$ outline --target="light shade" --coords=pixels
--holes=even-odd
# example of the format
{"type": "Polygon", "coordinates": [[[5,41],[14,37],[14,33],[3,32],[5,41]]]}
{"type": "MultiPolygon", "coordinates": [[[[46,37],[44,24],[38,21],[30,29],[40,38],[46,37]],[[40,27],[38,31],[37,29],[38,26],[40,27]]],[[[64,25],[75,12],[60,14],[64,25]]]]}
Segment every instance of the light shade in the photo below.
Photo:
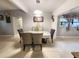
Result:
{"type": "Polygon", "coordinates": [[[42,14],[42,11],[39,10],[35,10],[34,13],[34,15],[39,16],[43,15],[42,14]]]}

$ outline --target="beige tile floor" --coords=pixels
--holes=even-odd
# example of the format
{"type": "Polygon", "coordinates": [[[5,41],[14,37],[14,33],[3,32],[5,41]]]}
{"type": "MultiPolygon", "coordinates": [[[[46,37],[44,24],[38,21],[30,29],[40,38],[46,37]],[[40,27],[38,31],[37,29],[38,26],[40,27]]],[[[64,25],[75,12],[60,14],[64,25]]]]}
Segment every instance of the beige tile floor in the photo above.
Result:
{"type": "Polygon", "coordinates": [[[65,40],[61,39],[57,40],[58,39],[54,40],[54,43],[52,44],[50,39],[49,39],[47,44],[43,44],[43,48],[42,51],[38,49],[37,48],[39,47],[36,47],[36,49],[34,52],[31,47],[26,47],[26,50],[24,51],[22,51],[22,46],[19,42],[19,40],[20,40],[18,36],[15,37],[11,36],[0,36],[0,58],[25,58],[23,57],[28,58],[38,58],[36,57],[41,58],[72,58],[73,57],[71,53],[71,51],[76,51],[74,50],[78,51],[79,47],[77,44],[79,44],[79,41],[75,41],[74,38],[72,42],[72,40],[65,40]]]}

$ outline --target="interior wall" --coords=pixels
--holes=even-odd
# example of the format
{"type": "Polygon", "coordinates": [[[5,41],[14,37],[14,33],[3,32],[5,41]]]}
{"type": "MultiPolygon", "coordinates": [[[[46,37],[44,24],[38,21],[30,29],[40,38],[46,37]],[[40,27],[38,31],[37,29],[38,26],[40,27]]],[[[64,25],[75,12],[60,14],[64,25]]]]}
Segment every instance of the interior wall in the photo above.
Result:
{"type": "Polygon", "coordinates": [[[18,24],[14,23],[18,20],[18,18],[22,17],[23,13],[21,10],[7,10],[7,12],[5,9],[5,12],[3,11],[0,11],[0,15],[3,15],[4,16],[4,20],[2,21],[0,21],[0,35],[12,35],[17,34],[17,30],[19,26],[15,26],[18,24]],[[6,23],[6,19],[5,16],[6,14],[4,13],[6,12],[6,13],[9,12],[11,19],[11,23],[6,23]]]}
{"type": "Polygon", "coordinates": [[[22,22],[20,26],[20,23],[19,23],[21,19],[23,22],[23,16],[25,13],[21,10],[11,10],[10,13],[11,11],[12,21],[13,33],[14,35],[18,34],[17,30],[24,27],[21,26],[23,25],[22,22]]]}
{"type": "Polygon", "coordinates": [[[0,21],[0,35],[4,35],[9,34],[7,35],[12,34],[13,34],[12,31],[13,33],[12,28],[12,20],[11,23],[6,23],[6,20],[5,15],[3,11],[0,11],[0,15],[3,15],[4,16],[4,20],[0,21]]]}
{"type": "MultiPolygon", "coordinates": [[[[32,30],[32,29],[34,25],[33,18],[33,14],[25,14],[23,17],[23,27],[24,31],[27,31],[32,30]]],[[[50,13],[43,13],[44,21],[45,22],[41,22],[42,26],[44,31],[50,31],[51,27],[52,19],[51,18],[52,14],[50,13]]]]}

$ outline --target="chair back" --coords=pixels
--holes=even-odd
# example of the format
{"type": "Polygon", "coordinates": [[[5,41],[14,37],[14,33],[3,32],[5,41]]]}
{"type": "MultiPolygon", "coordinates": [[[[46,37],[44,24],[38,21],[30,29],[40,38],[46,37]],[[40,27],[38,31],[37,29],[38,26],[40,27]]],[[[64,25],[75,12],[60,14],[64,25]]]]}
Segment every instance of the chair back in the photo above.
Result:
{"type": "Polygon", "coordinates": [[[21,33],[23,44],[32,44],[32,38],[31,33],[21,33]]]}
{"type": "Polygon", "coordinates": [[[51,39],[53,39],[53,34],[54,36],[55,29],[51,29],[50,33],[51,35],[51,39]]]}
{"type": "Polygon", "coordinates": [[[19,29],[17,30],[18,32],[21,39],[21,34],[23,31],[23,29],[19,29]]]}
{"type": "Polygon", "coordinates": [[[23,29],[19,29],[17,30],[19,33],[23,32],[23,29]]]}
{"type": "Polygon", "coordinates": [[[42,41],[43,33],[32,33],[33,43],[36,44],[42,44],[42,41]]]}

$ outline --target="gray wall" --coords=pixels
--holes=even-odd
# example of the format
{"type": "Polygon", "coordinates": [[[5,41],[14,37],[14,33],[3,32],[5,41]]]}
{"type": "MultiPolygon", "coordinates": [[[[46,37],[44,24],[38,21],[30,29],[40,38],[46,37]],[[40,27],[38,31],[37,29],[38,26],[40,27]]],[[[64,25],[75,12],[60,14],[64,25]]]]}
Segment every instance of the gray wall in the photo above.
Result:
{"type": "MultiPolygon", "coordinates": [[[[25,14],[23,17],[23,27],[24,31],[32,30],[32,28],[34,25],[33,18],[33,14],[25,14]]],[[[44,18],[44,22],[41,22],[42,26],[44,31],[50,31],[51,27],[52,20],[51,17],[51,13],[43,13],[44,18]]]]}
{"type": "Polygon", "coordinates": [[[2,21],[0,21],[0,35],[14,35],[17,31],[16,25],[13,24],[16,22],[17,18],[22,17],[23,13],[24,15],[23,11],[19,10],[3,10],[5,11],[0,11],[0,15],[4,15],[4,20],[2,21]],[[11,18],[11,23],[6,23],[5,15],[7,14],[8,12],[11,18]],[[15,16],[15,20],[14,18],[15,16]]]}
{"type": "Polygon", "coordinates": [[[2,21],[0,21],[0,34],[2,35],[9,34],[13,34],[12,31],[13,33],[12,28],[12,20],[11,23],[6,23],[5,15],[3,11],[0,11],[0,15],[3,15],[4,16],[4,20],[2,21]]]}

